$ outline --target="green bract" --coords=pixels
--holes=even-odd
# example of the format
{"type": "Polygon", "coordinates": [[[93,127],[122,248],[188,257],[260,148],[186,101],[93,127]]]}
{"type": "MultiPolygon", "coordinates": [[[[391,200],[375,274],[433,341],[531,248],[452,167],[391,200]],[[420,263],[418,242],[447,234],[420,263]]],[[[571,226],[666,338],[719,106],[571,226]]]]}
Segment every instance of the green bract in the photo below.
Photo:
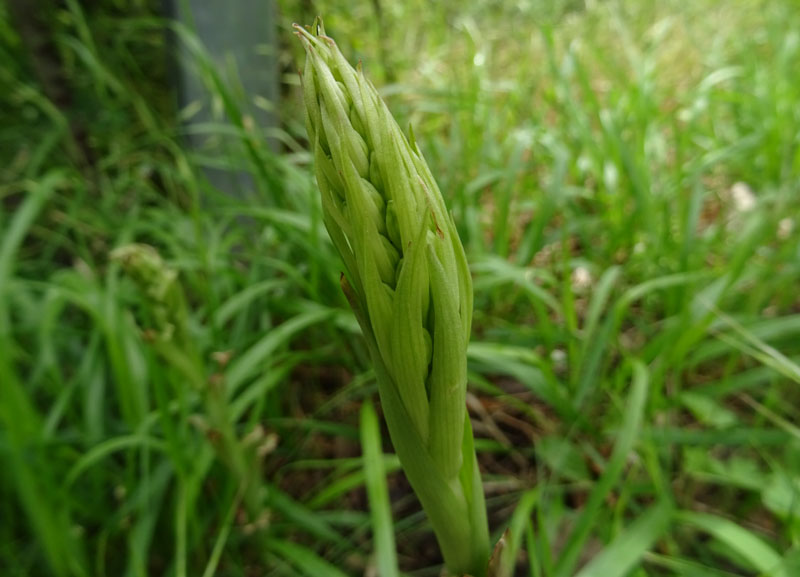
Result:
{"type": "Polygon", "coordinates": [[[343,286],[365,335],[377,373],[381,401],[391,437],[405,471],[432,524],[449,570],[457,575],[485,576],[489,547],[484,499],[472,439],[471,425],[465,409],[466,379],[466,349],[470,334],[472,311],[472,284],[464,250],[440,192],[414,140],[406,138],[378,94],[360,70],[351,67],[317,21],[313,34],[295,25],[308,53],[303,81],[308,130],[323,207],[324,222],[346,268],[343,286]]]}

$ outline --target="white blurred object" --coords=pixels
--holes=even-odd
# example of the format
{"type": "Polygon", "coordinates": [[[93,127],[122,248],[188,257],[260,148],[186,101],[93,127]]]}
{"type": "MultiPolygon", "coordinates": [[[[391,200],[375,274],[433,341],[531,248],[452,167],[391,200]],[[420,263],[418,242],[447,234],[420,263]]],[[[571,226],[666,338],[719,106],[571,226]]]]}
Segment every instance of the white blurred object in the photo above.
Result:
{"type": "Polygon", "coordinates": [[[576,292],[582,292],[592,285],[593,279],[589,269],[583,266],[577,266],[573,272],[571,278],[573,290],[576,292]]]}
{"type": "Polygon", "coordinates": [[[730,192],[734,207],[739,212],[747,212],[753,210],[757,204],[757,200],[750,186],[742,182],[736,182],[731,188],[730,192]]]}
{"type": "Polygon", "coordinates": [[[786,240],[790,236],[794,229],[795,224],[793,218],[786,217],[779,221],[778,227],[777,236],[780,240],[786,240]]]}

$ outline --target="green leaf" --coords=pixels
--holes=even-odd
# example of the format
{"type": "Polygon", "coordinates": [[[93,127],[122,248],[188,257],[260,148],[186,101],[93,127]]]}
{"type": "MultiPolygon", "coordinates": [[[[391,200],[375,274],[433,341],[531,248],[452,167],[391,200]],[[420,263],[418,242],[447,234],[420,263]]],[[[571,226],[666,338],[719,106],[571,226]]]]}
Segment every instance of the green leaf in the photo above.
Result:
{"type": "Polygon", "coordinates": [[[740,559],[746,561],[752,569],[768,574],[772,577],[791,577],[781,568],[782,562],[781,556],[768,544],[750,531],[730,520],[710,514],[687,511],[681,511],[678,515],[679,520],[711,535],[716,539],[730,548],[736,555],[731,557],[731,561],[738,564],[740,559]]]}
{"type": "Polygon", "coordinates": [[[240,357],[232,362],[226,373],[226,388],[228,396],[233,396],[238,388],[242,386],[246,381],[265,369],[276,350],[287,344],[296,333],[312,325],[317,324],[333,316],[333,310],[321,309],[300,314],[288,320],[276,327],[252,346],[240,357]]]}
{"type": "Polygon", "coordinates": [[[286,541],[280,540],[268,540],[268,546],[269,550],[288,561],[303,573],[309,577],[349,577],[348,575],[320,557],[311,550],[303,546],[286,541]]]}
{"type": "Polygon", "coordinates": [[[380,431],[376,414],[371,402],[368,400],[363,403],[361,411],[361,439],[363,454],[363,464],[370,509],[370,514],[374,539],[375,555],[378,571],[378,577],[397,577],[398,573],[394,534],[394,530],[384,464],[380,431]]]}
{"type": "Polygon", "coordinates": [[[621,477],[625,464],[637,440],[643,416],[649,381],[649,374],[645,365],[639,359],[632,362],[633,378],[622,427],[618,435],[612,455],[608,462],[602,475],[592,490],[576,524],[558,561],[556,568],[556,577],[569,577],[578,561],[580,553],[592,529],[597,526],[600,518],[604,513],[603,508],[606,497],[621,477]]]}
{"type": "MultiPolygon", "coordinates": [[[[500,551],[499,568],[493,577],[511,577],[514,573],[517,558],[520,550],[523,532],[530,521],[532,513],[539,501],[540,493],[538,489],[531,489],[522,495],[514,511],[507,531],[501,539],[503,547],[500,551]]],[[[528,556],[535,556],[536,551],[528,549],[528,556]]],[[[497,564],[498,560],[493,558],[492,562],[497,564]]]]}
{"type": "Polygon", "coordinates": [[[649,509],[621,533],[598,555],[587,564],[575,577],[624,577],[638,564],[642,557],[669,528],[673,517],[673,507],[670,501],[664,500],[649,509]]]}
{"type": "Polygon", "coordinates": [[[73,466],[67,474],[64,481],[67,486],[72,485],[83,472],[98,463],[106,457],[118,451],[125,449],[134,447],[139,448],[151,448],[160,451],[164,451],[166,447],[163,441],[152,437],[141,435],[127,435],[106,440],[94,447],[82,456],[73,466]]]}
{"type": "Polygon", "coordinates": [[[557,474],[571,481],[588,481],[590,477],[584,456],[574,444],[566,438],[550,436],[535,441],[536,455],[551,469],[557,474]]]}
{"type": "Polygon", "coordinates": [[[686,392],[680,395],[680,400],[685,407],[690,410],[695,417],[702,423],[721,429],[733,427],[739,423],[739,421],[733,412],[724,407],[713,398],[709,396],[690,392],[686,392]]]}
{"type": "Polygon", "coordinates": [[[766,486],[764,486],[761,494],[764,505],[771,511],[782,518],[789,519],[797,519],[800,515],[800,476],[793,476],[787,471],[779,471],[772,474],[766,486]]]}

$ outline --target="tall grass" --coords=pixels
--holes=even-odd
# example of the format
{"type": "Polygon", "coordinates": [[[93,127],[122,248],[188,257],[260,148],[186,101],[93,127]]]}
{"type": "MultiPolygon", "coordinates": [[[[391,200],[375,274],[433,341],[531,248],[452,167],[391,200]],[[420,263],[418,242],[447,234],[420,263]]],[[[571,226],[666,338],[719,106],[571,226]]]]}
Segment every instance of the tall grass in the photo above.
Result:
{"type": "Polygon", "coordinates": [[[800,204],[799,11],[792,2],[561,2],[547,9],[514,2],[351,3],[332,0],[314,3],[308,15],[290,1],[281,4],[286,89],[281,109],[284,155],[271,152],[265,135],[247,122],[247,103],[187,30],[175,31],[216,102],[220,121],[201,127],[218,147],[190,154],[181,146],[183,131],[166,82],[166,24],[143,2],[119,12],[111,2],[91,9],[66,1],[49,24],[73,103],[59,106],[46,96],[6,7],[0,7],[0,152],[0,564],[7,575],[359,575],[389,567],[392,527],[399,569],[408,574],[437,575],[442,560],[388,444],[379,444],[366,404],[377,391],[357,326],[339,289],[340,264],[323,230],[303,137],[297,75],[298,49],[289,38],[289,24],[322,13],[350,61],[362,60],[402,124],[410,124],[453,213],[474,270],[475,308],[468,400],[495,542],[509,525],[497,571],[502,575],[558,576],[673,575],[795,575],[798,570],[800,458],[797,429],[800,344],[800,204]],[[185,304],[185,315],[157,300],[111,252],[133,242],[154,246],[185,304]],[[247,171],[254,183],[233,196],[209,188],[201,170],[208,166],[247,171]],[[76,139],[75,122],[86,128],[87,140],[76,139]]]}

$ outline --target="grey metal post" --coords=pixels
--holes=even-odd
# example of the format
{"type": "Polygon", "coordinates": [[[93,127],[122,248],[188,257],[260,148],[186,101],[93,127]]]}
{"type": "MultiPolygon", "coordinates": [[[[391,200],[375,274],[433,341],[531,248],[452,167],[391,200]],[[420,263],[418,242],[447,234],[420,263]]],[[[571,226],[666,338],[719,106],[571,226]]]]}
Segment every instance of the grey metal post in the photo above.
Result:
{"type": "MultiPolygon", "coordinates": [[[[276,114],[253,104],[258,96],[274,105],[278,99],[278,56],[275,8],[273,0],[165,0],[168,13],[195,33],[220,72],[234,62],[246,96],[245,109],[257,127],[263,131],[276,125],[276,114]]],[[[183,43],[176,40],[177,56],[175,66],[179,102],[182,109],[191,104],[198,103],[203,107],[189,119],[187,145],[196,150],[208,150],[208,137],[201,134],[192,134],[192,126],[212,121],[211,98],[203,83],[189,63],[191,55],[183,43]]],[[[206,175],[211,185],[224,192],[232,194],[252,187],[252,179],[247,173],[211,168],[206,168],[206,175]]],[[[272,139],[271,145],[277,149],[276,142],[272,139]]]]}

